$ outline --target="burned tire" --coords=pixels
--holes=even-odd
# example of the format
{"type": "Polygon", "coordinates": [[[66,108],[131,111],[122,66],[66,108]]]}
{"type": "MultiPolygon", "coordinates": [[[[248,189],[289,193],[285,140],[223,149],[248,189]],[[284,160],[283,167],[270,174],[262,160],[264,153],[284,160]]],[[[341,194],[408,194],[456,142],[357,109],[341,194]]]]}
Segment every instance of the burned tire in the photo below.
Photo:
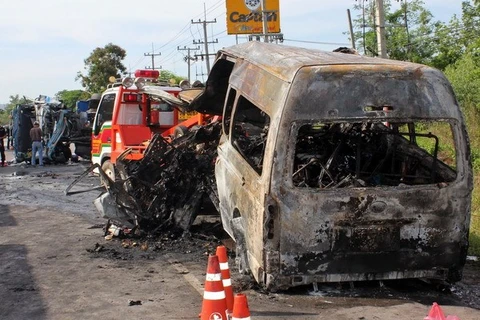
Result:
{"type": "Polygon", "coordinates": [[[181,137],[185,135],[189,132],[189,129],[186,127],[182,125],[180,125],[175,128],[173,136],[174,136],[174,139],[181,137]]]}
{"type": "MultiPolygon", "coordinates": [[[[108,159],[102,163],[102,169],[106,174],[112,181],[115,181],[115,168],[113,164],[110,160],[111,159],[108,159]]],[[[102,175],[100,175],[100,179],[101,185],[106,185],[109,183],[105,181],[102,175]]]]}

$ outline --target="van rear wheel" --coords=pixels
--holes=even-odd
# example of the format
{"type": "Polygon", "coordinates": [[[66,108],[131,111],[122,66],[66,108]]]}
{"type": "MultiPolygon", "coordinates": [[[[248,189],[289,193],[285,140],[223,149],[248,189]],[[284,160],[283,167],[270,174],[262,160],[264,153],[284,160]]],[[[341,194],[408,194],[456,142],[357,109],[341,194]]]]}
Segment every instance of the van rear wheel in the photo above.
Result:
{"type": "MultiPolygon", "coordinates": [[[[112,162],[108,159],[109,160],[104,161],[102,165],[102,169],[109,178],[113,181],[115,181],[115,168],[112,162]]],[[[100,179],[101,185],[108,186],[108,182],[106,181],[102,175],[100,175],[100,179]]]]}

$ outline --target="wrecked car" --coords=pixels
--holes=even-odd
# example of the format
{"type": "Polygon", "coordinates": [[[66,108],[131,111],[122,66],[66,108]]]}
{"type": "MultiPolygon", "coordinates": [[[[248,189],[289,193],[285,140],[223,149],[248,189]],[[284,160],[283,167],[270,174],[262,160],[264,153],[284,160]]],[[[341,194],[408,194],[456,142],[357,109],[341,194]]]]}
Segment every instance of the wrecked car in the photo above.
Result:
{"type": "Polygon", "coordinates": [[[223,227],[236,243],[237,261],[242,272],[251,272],[258,283],[272,290],[313,283],[414,278],[438,279],[453,282],[461,279],[468,246],[472,181],[469,145],[464,120],[450,84],[440,71],[423,65],[342,53],[319,51],[258,42],[249,42],[220,50],[208,78],[204,91],[191,102],[190,108],[203,113],[222,115],[222,129],[215,166],[215,178],[223,227]]]}
{"type": "Polygon", "coordinates": [[[69,109],[61,102],[47,96],[40,95],[33,101],[24,103],[15,106],[12,111],[12,134],[15,158],[16,162],[30,161],[31,157],[31,141],[29,133],[33,125],[34,121],[39,121],[43,134],[43,140],[45,144],[45,150],[44,159],[49,162],[56,163],[65,163],[73,156],[70,147],[71,143],[75,143],[75,154],[85,158],[90,158],[90,141],[91,129],[83,126],[81,123],[79,114],[73,112],[69,109]]]}

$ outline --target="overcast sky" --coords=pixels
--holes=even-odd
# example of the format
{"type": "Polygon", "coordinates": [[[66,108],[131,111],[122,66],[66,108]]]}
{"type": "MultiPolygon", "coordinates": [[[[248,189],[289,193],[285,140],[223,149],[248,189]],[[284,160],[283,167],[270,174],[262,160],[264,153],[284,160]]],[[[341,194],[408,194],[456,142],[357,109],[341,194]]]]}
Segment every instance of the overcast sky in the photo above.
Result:
{"type": "MultiPolygon", "coordinates": [[[[155,65],[185,77],[188,73],[188,64],[183,60],[188,51],[178,51],[177,47],[195,47],[192,40],[203,41],[203,30],[200,24],[191,24],[191,20],[205,19],[205,8],[207,21],[218,21],[208,25],[209,42],[217,38],[219,43],[210,45],[210,52],[235,44],[235,36],[226,34],[225,0],[206,0],[202,1],[186,0],[144,0],[140,1],[112,0],[22,0],[8,1],[4,0],[0,6],[0,68],[2,75],[0,79],[0,103],[7,103],[11,94],[34,98],[41,94],[52,96],[60,90],[82,89],[81,84],[74,79],[78,71],[84,71],[84,61],[96,47],[102,47],[109,43],[115,44],[126,50],[127,54],[124,64],[131,71],[151,66],[151,58],[144,53],[161,53],[155,60],[155,65]]],[[[353,11],[353,6],[358,2],[354,0],[280,0],[281,29],[287,45],[316,48],[330,51],[342,45],[348,46],[347,9],[351,9],[353,18],[361,12],[353,11]]],[[[461,0],[424,0],[426,8],[432,12],[435,20],[448,21],[454,14],[461,15],[461,0]]],[[[198,62],[191,65],[192,81],[196,79],[205,80],[201,74],[206,73],[205,63],[198,62]]],[[[245,36],[240,36],[238,42],[246,41],[245,36]]],[[[398,8],[398,3],[394,0],[393,5],[398,8]]]]}

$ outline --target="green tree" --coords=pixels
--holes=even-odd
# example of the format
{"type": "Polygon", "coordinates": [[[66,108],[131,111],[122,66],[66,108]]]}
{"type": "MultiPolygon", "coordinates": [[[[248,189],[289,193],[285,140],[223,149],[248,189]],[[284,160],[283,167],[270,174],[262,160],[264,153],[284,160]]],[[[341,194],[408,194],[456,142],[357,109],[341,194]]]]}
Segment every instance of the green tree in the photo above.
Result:
{"type": "Polygon", "coordinates": [[[19,104],[23,104],[33,102],[25,97],[25,96],[21,97],[17,94],[18,95],[13,95],[8,98],[10,99],[6,107],[1,113],[0,111],[0,124],[5,124],[10,123],[10,116],[12,111],[15,106],[19,104]]]}
{"type": "Polygon", "coordinates": [[[56,93],[55,98],[60,101],[64,101],[62,102],[69,108],[73,110],[74,110],[77,101],[81,100],[85,100],[89,98],[90,98],[91,95],[87,92],[82,90],[63,90],[56,93]]]}
{"type": "MultiPolygon", "coordinates": [[[[435,49],[430,46],[431,38],[434,34],[435,24],[432,20],[433,16],[424,6],[423,0],[402,1],[401,6],[398,10],[392,11],[391,0],[384,1],[385,15],[385,27],[387,54],[389,58],[397,60],[410,61],[421,63],[429,63],[435,49]]],[[[362,0],[362,3],[355,6],[355,9],[360,10],[360,14],[354,22],[356,30],[355,35],[359,48],[364,48],[364,54],[372,56],[378,56],[377,44],[377,40],[375,28],[375,10],[373,1],[367,2],[362,0]]]]}
{"type": "Polygon", "coordinates": [[[118,78],[125,74],[126,68],[122,62],[126,56],[126,51],[120,47],[111,43],[102,48],[98,47],[91,53],[89,57],[84,60],[85,66],[85,74],[80,71],[77,73],[76,80],[80,80],[83,87],[90,92],[101,92],[105,90],[111,76],[118,78]]]}
{"type": "Polygon", "coordinates": [[[480,47],[480,1],[474,1],[473,5],[469,0],[462,3],[462,15],[459,19],[455,14],[451,19],[448,24],[444,23],[437,23],[433,40],[432,47],[435,45],[436,53],[432,59],[431,65],[442,70],[444,70],[448,65],[452,65],[464,55],[470,53],[476,55],[480,47]]]}
{"type": "Polygon", "coordinates": [[[170,71],[166,70],[161,70],[159,79],[160,81],[169,82],[173,84],[177,84],[178,85],[182,80],[186,79],[186,77],[182,77],[177,75],[170,71]],[[174,80],[175,82],[172,81],[174,80]]]}
{"type": "Polygon", "coordinates": [[[463,104],[469,104],[471,103],[475,105],[477,110],[480,111],[480,59],[469,53],[464,55],[453,64],[446,66],[445,73],[454,88],[456,94],[459,101],[463,104]]]}

